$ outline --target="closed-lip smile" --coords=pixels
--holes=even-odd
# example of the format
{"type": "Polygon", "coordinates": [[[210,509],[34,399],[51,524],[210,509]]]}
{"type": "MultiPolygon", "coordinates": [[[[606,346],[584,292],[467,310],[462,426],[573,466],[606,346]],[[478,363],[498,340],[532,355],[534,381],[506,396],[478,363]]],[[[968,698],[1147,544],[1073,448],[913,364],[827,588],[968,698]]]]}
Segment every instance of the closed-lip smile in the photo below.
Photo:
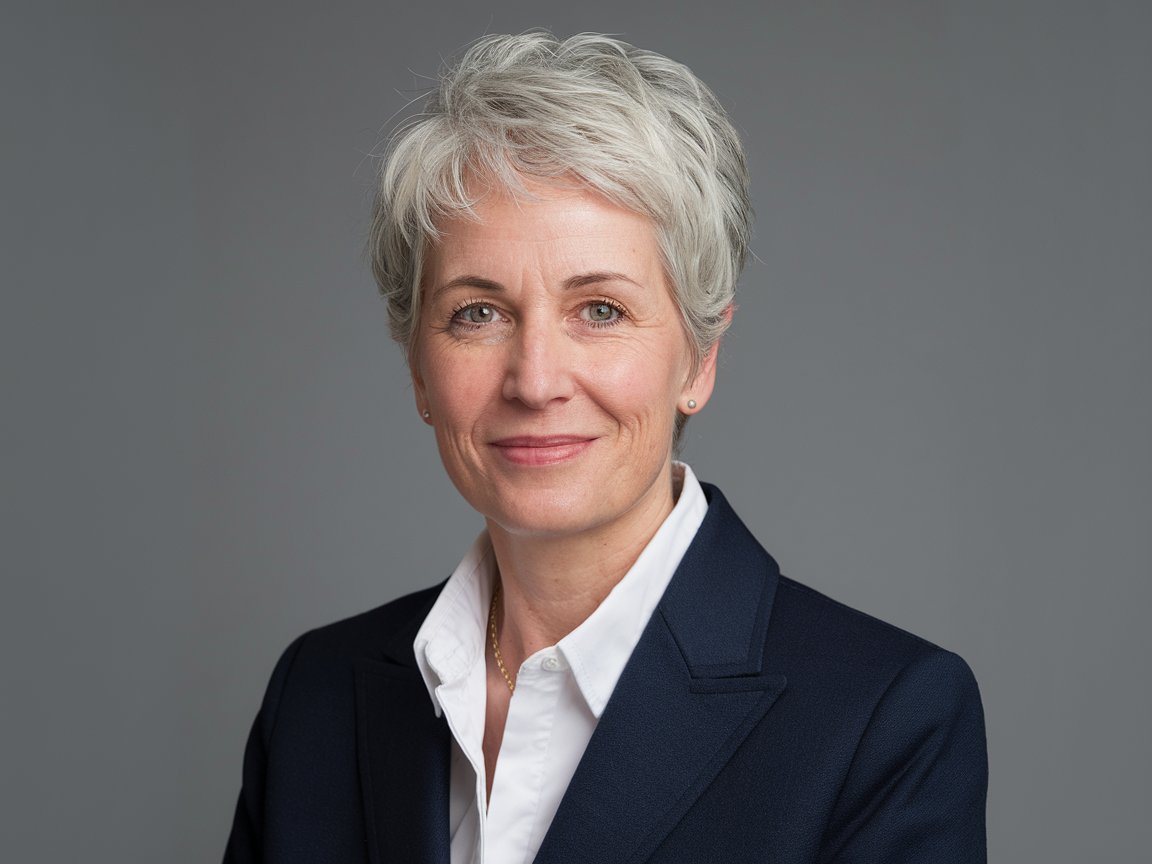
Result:
{"type": "Polygon", "coordinates": [[[579,455],[595,440],[595,436],[565,434],[541,436],[529,435],[511,436],[495,440],[490,443],[502,457],[513,464],[522,465],[551,465],[566,461],[579,455]]]}

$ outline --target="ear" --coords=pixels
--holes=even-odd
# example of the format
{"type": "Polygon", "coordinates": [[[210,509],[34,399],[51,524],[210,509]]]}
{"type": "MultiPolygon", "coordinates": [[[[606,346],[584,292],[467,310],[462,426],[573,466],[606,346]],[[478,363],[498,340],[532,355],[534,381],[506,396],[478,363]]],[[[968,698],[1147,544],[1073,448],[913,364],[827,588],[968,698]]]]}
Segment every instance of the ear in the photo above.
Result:
{"type": "MultiPolygon", "coordinates": [[[[717,358],[721,340],[717,339],[703,357],[695,375],[687,382],[681,396],[679,407],[681,413],[689,415],[697,413],[704,407],[710,398],[714,389],[717,369],[717,358]],[[687,407],[688,400],[693,400],[695,404],[692,408],[687,407]]],[[[730,322],[734,307],[730,304],[723,313],[726,320],[730,322]]]]}

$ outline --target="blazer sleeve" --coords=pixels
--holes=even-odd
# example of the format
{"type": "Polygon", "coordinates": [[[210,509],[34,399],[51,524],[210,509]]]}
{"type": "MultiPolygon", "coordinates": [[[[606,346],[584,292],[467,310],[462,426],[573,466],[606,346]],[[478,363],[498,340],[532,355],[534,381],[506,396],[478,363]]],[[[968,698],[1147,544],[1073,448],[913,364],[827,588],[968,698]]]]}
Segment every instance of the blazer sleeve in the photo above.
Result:
{"type": "Polygon", "coordinates": [[[986,860],[985,811],[987,764],[983,712],[977,685],[967,664],[957,655],[936,648],[909,663],[895,676],[877,703],[855,753],[824,838],[820,860],[825,864],[983,864],[986,860]]]}
{"type": "Polygon", "coordinates": [[[243,761],[242,786],[236,808],[232,827],[224,855],[224,864],[257,864],[264,860],[263,839],[265,784],[268,751],[275,728],[278,705],[293,663],[306,636],[301,636],[286,649],[276,665],[248,738],[243,761]]]}

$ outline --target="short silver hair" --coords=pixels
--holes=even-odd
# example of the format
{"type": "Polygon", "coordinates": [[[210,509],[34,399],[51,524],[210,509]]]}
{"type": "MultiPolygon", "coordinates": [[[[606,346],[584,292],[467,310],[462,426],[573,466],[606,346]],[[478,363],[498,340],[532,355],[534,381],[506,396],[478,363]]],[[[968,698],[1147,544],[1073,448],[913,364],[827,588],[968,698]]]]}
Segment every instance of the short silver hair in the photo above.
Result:
{"type": "Polygon", "coordinates": [[[469,179],[476,178],[516,194],[526,194],[523,177],[560,181],[572,177],[617,205],[649,217],[655,228],[666,271],[697,365],[728,326],[735,285],[746,260],[752,218],[745,156],[737,133],[716,97],[686,66],[607,36],[585,33],[561,41],[548,32],[534,31],[522,34],[486,36],[471,45],[456,63],[446,68],[422,112],[397,127],[381,162],[369,244],[370,267],[388,306],[392,335],[410,353],[418,325],[423,252],[438,239],[436,219],[472,211],[478,197],[469,179]]]}

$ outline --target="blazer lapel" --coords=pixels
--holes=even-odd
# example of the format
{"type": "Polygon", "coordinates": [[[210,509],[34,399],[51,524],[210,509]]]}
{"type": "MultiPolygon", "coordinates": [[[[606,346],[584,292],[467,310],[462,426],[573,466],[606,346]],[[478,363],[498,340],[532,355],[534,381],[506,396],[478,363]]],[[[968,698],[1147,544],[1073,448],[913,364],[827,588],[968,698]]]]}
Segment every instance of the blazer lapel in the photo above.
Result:
{"type": "Polygon", "coordinates": [[[369,847],[369,859],[373,864],[400,861],[416,864],[450,864],[449,816],[450,732],[444,719],[435,713],[412,652],[413,638],[428,610],[424,608],[414,620],[414,626],[404,629],[393,641],[386,661],[362,660],[356,666],[357,748],[369,847]]]}
{"type": "Polygon", "coordinates": [[[535,860],[541,864],[595,861],[602,864],[645,861],[716,776],[786,686],[785,677],[763,671],[763,646],[779,572],[775,563],[736,517],[718,490],[705,484],[710,510],[623,673],[563,799],[535,860]]]}

